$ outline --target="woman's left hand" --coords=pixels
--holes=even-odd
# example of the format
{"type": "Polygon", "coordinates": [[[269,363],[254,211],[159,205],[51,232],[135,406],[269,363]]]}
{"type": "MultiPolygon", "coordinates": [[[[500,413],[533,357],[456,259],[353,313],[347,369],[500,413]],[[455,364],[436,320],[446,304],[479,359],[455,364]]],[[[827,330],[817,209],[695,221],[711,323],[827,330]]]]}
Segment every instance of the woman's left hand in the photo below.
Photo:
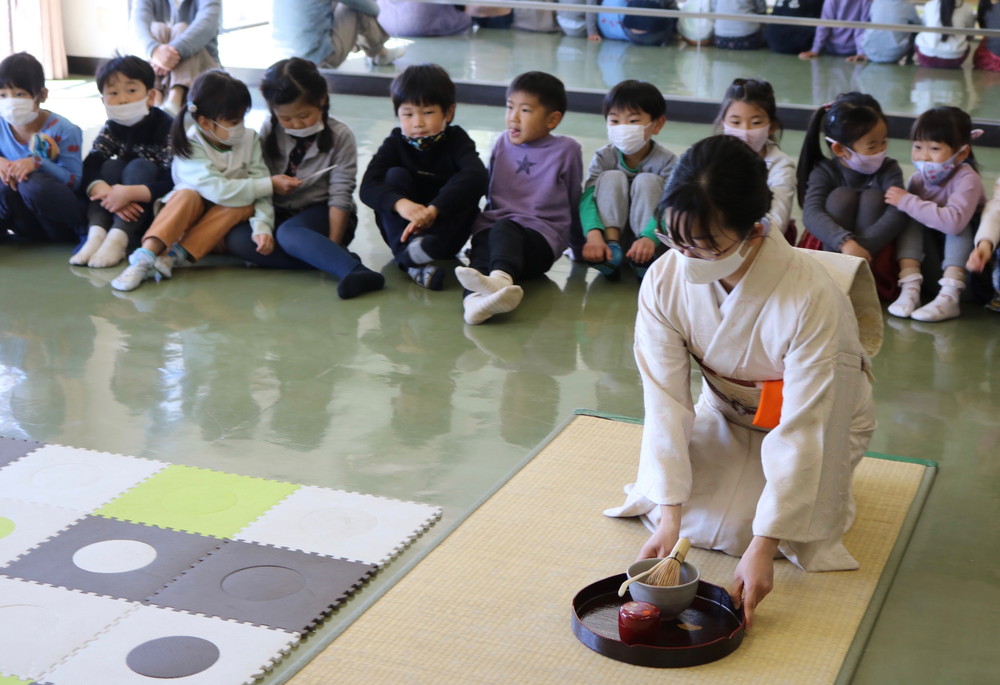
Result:
{"type": "Polygon", "coordinates": [[[256,234],[252,236],[254,242],[257,246],[257,253],[264,255],[270,255],[274,249],[274,239],[272,235],[260,233],[262,234],[256,234]]]}
{"type": "Polygon", "coordinates": [[[773,561],[779,541],[774,538],[755,536],[738,564],[734,574],[733,585],[729,592],[736,607],[743,606],[748,628],[752,626],[754,611],[761,601],[773,589],[773,561]]]}

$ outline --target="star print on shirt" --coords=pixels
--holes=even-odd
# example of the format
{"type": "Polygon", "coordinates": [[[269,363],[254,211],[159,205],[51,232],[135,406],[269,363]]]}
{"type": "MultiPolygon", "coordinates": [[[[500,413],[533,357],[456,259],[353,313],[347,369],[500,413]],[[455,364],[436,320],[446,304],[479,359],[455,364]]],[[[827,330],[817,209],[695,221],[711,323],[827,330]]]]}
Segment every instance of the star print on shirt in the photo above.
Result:
{"type": "Polygon", "coordinates": [[[530,170],[533,165],[538,164],[535,162],[529,161],[526,153],[519,163],[517,168],[516,173],[520,173],[523,171],[526,175],[530,175],[530,170]]]}

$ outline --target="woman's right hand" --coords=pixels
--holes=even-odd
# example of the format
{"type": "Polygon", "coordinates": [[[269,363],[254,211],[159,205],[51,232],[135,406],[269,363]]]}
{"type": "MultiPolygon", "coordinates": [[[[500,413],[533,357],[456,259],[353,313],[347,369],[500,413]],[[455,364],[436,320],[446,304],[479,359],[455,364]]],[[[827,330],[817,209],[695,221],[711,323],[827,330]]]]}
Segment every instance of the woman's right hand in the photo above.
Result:
{"type": "Polygon", "coordinates": [[[302,181],[298,178],[282,174],[271,176],[273,189],[276,194],[283,195],[287,195],[291,193],[296,189],[302,185],[302,181]]]}
{"type": "Polygon", "coordinates": [[[679,539],[681,518],[681,505],[660,505],[660,520],[656,530],[649,538],[640,550],[637,560],[649,558],[663,558],[668,556],[679,539]]]}

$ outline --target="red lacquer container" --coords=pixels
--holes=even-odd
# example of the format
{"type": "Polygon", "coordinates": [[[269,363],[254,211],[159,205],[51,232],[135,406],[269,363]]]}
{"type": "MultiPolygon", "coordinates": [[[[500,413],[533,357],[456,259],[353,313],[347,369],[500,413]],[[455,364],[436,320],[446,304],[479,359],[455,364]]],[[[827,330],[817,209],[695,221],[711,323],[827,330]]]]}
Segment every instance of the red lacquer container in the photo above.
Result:
{"type": "Polygon", "coordinates": [[[618,617],[619,636],[622,641],[629,645],[642,644],[655,645],[660,627],[660,612],[658,608],[650,603],[638,601],[630,601],[622,605],[619,610],[618,617]]]}

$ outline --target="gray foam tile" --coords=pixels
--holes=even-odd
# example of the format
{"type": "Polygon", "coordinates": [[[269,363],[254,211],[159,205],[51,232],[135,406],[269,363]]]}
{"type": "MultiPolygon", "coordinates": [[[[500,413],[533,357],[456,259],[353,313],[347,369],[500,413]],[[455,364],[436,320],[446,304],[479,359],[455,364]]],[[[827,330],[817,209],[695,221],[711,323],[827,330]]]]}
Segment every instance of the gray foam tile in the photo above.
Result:
{"type": "Polygon", "coordinates": [[[0,468],[16,460],[38,448],[43,446],[43,443],[25,440],[6,438],[0,437],[0,468]]]}
{"type": "Polygon", "coordinates": [[[62,587],[138,601],[142,600],[172,580],[220,545],[219,539],[95,516],[88,516],[44,542],[3,569],[6,575],[62,587]]]}
{"type": "Polygon", "coordinates": [[[150,598],[152,604],[297,632],[309,630],[367,579],[377,569],[374,565],[262,545],[233,541],[214,551],[188,571],[150,598]]]}

